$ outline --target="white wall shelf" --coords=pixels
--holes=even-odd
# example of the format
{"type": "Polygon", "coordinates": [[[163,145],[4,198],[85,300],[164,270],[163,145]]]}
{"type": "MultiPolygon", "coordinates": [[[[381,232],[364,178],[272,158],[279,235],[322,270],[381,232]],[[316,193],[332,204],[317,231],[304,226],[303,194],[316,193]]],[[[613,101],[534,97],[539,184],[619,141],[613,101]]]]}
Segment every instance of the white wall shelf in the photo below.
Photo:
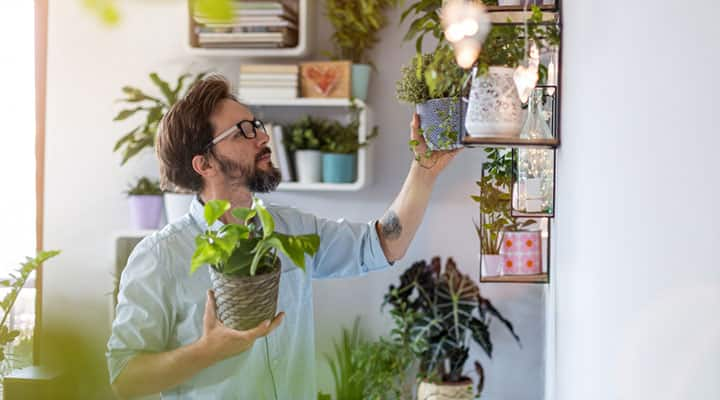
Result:
{"type": "MultiPolygon", "coordinates": [[[[337,115],[338,110],[343,112],[353,104],[353,100],[345,98],[307,98],[285,99],[244,99],[239,99],[252,108],[261,110],[262,114],[259,118],[271,120],[281,115],[293,114],[293,117],[297,117],[306,109],[321,109],[326,114],[337,115]]],[[[277,191],[357,191],[362,189],[370,182],[371,172],[371,144],[358,150],[357,157],[357,174],[355,182],[349,183],[316,183],[282,182],[278,187],[277,191]]],[[[363,101],[354,99],[354,103],[360,110],[358,140],[364,143],[369,132],[371,124],[371,111],[363,101]]]]}
{"type": "Polygon", "coordinates": [[[298,41],[296,47],[276,48],[209,48],[199,47],[195,30],[196,25],[192,16],[191,2],[188,0],[188,27],[186,48],[189,53],[196,56],[211,57],[282,58],[300,57],[309,54],[309,38],[312,34],[311,29],[314,24],[310,20],[312,14],[309,10],[311,0],[298,0],[298,41]]]}

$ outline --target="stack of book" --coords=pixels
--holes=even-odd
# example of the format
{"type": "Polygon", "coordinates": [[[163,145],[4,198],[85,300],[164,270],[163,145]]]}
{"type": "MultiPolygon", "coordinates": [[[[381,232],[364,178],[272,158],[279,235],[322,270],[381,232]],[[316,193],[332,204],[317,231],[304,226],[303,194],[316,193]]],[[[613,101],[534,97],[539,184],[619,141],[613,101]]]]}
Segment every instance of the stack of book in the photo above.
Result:
{"type": "Polygon", "coordinates": [[[240,66],[240,71],[238,85],[238,97],[244,101],[251,101],[255,99],[293,99],[298,97],[298,83],[299,65],[281,65],[245,64],[240,66]]]}
{"type": "Polygon", "coordinates": [[[297,0],[274,0],[254,1],[232,0],[233,19],[229,21],[218,21],[195,10],[193,17],[199,47],[218,48],[277,48],[298,46],[298,33],[297,0]]]}
{"type": "Polygon", "coordinates": [[[268,134],[269,138],[267,145],[271,150],[271,160],[274,166],[281,171],[281,182],[289,182],[294,180],[294,172],[287,149],[284,143],[283,128],[280,124],[277,124],[270,122],[265,123],[266,133],[268,134]]]}

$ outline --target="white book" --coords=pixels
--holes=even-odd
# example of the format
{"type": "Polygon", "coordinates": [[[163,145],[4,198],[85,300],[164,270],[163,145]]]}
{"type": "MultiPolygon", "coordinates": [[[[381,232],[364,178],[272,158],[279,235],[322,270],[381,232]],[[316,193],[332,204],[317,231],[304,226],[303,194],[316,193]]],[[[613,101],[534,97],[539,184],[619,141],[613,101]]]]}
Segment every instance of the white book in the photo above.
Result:
{"type": "Polygon", "coordinates": [[[263,88],[286,89],[296,89],[298,86],[296,82],[281,82],[267,80],[265,81],[240,81],[237,86],[242,89],[245,88],[263,88]]]}
{"type": "Polygon", "coordinates": [[[278,125],[274,125],[272,133],[273,138],[273,142],[274,142],[278,151],[278,160],[279,166],[281,173],[282,178],[280,179],[284,182],[292,181],[292,178],[290,170],[290,162],[287,151],[286,147],[283,141],[283,130],[282,126],[278,125]]]}
{"type": "Polygon", "coordinates": [[[263,81],[286,82],[293,82],[293,83],[298,81],[298,76],[295,74],[271,74],[241,73],[239,76],[239,82],[263,81]]]}
{"type": "Polygon", "coordinates": [[[284,89],[246,89],[240,88],[238,91],[238,97],[243,100],[261,99],[276,98],[297,98],[297,90],[295,89],[290,90],[284,89]]]}

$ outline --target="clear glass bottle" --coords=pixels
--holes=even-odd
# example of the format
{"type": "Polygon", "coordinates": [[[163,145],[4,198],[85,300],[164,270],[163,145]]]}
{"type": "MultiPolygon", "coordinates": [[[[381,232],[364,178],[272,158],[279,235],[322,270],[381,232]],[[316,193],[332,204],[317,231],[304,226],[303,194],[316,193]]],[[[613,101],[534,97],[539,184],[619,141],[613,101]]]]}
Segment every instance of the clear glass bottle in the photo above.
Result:
{"type": "MultiPolygon", "coordinates": [[[[517,184],[518,192],[517,210],[526,213],[542,213],[551,214],[553,210],[554,153],[552,149],[529,148],[525,147],[518,150],[518,180],[517,184]]],[[[547,122],[544,117],[543,100],[544,88],[534,88],[529,100],[527,117],[520,134],[521,139],[552,139],[553,135],[547,122]]]]}

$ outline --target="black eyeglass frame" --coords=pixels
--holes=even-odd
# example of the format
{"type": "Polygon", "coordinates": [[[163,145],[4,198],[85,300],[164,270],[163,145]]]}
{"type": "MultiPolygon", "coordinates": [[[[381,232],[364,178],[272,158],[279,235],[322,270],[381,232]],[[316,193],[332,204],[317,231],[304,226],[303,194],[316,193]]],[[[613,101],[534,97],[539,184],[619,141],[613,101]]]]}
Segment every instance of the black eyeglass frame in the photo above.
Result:
{"type": "Polygon", "coordinates": [[[261,120],[257,119],[251,120],[242,120],[237,123],[230,128],[224,131],[214,138],[205,146],[204,151],[205,152],[209,151],[212,147],[221,141],[234,134],[239,132],[241,134],[247,139],[253,139],[257,137],[257,130],[260,129],[264,132],[266,132],[264,124],[261,120]],[[252,128],[252,134],[248,134],[242,127],[244,123],[249,123],[252,128]]]}

